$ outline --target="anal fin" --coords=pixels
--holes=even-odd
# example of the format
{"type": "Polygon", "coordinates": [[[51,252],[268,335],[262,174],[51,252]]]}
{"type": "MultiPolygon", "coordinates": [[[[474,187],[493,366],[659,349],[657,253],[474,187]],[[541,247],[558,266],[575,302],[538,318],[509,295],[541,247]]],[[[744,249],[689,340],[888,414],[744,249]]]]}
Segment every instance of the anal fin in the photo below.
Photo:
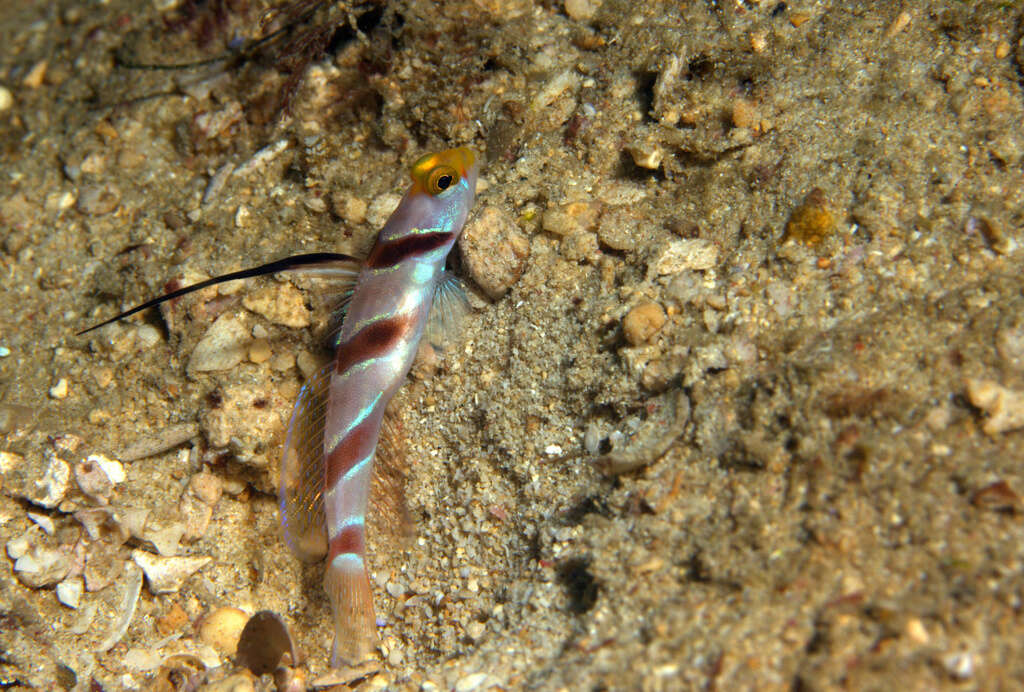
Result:
{"type": "Polygon", "coordinates": [[[370,510],[367,519],[367,529],[371,534],[373,543],[387,542],[411,536],[413,524],[406,500],[405,490],[408,471],[408,457],[402,421],[396,406],[391,405],[385,411],[375,456],[369,499],[370,510]]]}

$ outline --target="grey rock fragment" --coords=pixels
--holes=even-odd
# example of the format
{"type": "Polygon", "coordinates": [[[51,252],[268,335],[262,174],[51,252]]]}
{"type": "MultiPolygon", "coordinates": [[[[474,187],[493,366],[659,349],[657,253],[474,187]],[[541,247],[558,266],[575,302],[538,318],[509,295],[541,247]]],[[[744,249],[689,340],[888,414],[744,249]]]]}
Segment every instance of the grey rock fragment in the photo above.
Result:
{"type": "Polygon", "coordinates": [[[150,437],[139,440],[121,451],[117,456],[126,461],[133,461],[156,455],[174,448],[199,435],[199,426],[194,423],[184,423],[169,426],[160,430],[150,437]]]}
{"type": "Polygon", "coordinates": [[[175,593],[179,591],[186,580],[196,572],[211,561],[211,557],[159,557],[141,550],[134,550],[131,555],[135,563],[142,569],[146,576],[150,591],[154,594],[175,593]]]}
{"type": "Polygon", "coordinates": [[[107,214],[114,210],[120,202],[120,193],[117,188],[111,185],[93,185],[83,188],[77,199],[77,209],[85,214],[95,216],[107,214]]]}
{"type": "Polygon", "coordinates": [[[487,207],[467,223],[460,241],[461,255],[470,277],[493,299],[498,299],[505,294],[523,273],[530,251],[529,239],[518,227],[514,221],[496,207],[487,207]]]}
{"type": "Polygon", "coordinates": [[[218,318],[210,327],[192,352],[187,368],[189,373],[227,370],[233,368],[245,358],[250,335],[248,331],[239,319],[227,313],[218,318]]]}

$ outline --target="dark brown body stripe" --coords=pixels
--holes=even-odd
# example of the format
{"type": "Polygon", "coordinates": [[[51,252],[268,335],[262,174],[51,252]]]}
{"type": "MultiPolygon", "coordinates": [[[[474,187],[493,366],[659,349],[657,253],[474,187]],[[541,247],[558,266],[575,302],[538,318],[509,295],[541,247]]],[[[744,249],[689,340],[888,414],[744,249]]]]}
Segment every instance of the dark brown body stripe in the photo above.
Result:
{"type": "Polygon", "coordinates": [[[347,526],[336,536],[330,540],[329,547],[329,559],[341,554],[352,553],[362,556],[365,550],[365,533],[363,525],[354,525],[352,526],[347,526]]]}
{"type": "Polygon", "coordinates": [[[390,351],[410,326],[410,318],[402,316],[397,316],[378,320],[368,325],[355,334],[349,339],[339,345],[336,355],[335,372],[343,373],[355,364],[371,358],[378,357],[390,351]]]}
{"type": "Polygon", "coordinates": [[[379,423],[371,418],[354,427],[327,455],[326,464],[326,488],[334,488],[343,475],[373,452],[377,439],[377,427],[379,423]]]}
{"type": "Polygon", "coordinates": [[[391,267],[416,254],[423,254],[439,248],[452,240],[452,234],[448,232],[436,232],[409,235],[396,240],[375,245],[366,262],[366,266],[372,269],[391,267]]]}

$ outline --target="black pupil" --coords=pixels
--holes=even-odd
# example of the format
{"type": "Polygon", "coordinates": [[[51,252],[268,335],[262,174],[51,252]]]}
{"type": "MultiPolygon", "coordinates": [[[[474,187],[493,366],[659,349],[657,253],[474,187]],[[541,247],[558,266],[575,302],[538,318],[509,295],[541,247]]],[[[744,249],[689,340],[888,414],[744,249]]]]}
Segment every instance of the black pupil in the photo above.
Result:
{"type": "Polygon", "coordinates": [[[453,179],[452,175],[447,174],[441,176],[437,179],[436,184],[439,190],[444,190],[448,188],[452,183],[453,179]]]}

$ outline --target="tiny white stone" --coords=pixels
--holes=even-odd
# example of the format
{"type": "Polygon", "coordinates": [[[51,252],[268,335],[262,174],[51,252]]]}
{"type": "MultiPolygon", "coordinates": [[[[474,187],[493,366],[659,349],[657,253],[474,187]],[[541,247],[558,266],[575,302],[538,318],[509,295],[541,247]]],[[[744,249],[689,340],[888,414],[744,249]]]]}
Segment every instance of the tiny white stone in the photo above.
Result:
{"type": "Polygon", "coordinates": [[[52,508],[58,505],[66,493],[69,486],[71,475],[70,466],[63,460],[54,456],[50,460],[43,478],[35,481],[37,492],[30,500],[46,508],[52,508]]]}
{"type": "Polygon", "coordinates": [[[125,481],[126,477],[123,464],[119,461],[107,457],[99,454],[92,454],[87,457],[86,462],[92,463],[98,465],[114,486],[125,481]]]}
{"type": "Polygon", "coordinates": [[[13,560],[17,560],[25,555],[28,551],[30,547],[31,530],[10,540],[6,545],[6,549],[9,557],[13,560]]]}
{"type": "Polygon", "coordinates": [[[4,451],[0,451],[0,473],[5,473],[13,469],[24,461],[24,457],[14,453],[4,451]]]}
{"type": "Polygon", "coordinates": [[[52,386],[49,390],[49,397],[56,399],[64,399],[68,394],[68,382],[66,378],[60,378],[55,385],[52,386]]]}
{"type": "Polygon", "coordinates": [[[234,222],[237,228],[243,228],[251,224],[251,216],[252,216],[247,206],[243,205],[239,205],[235,215],[234,222]]]}
{"type": "Polygon", "coordinates": [[[53,535],[55,532],[55,526],[53,521],[49,516],[32,512],[27,513],[28,518],[41,528],[47,535],[53,535]]]}
{"type": "Polygon", "coordinates": [[[973,676],[975,664],[973,654],[969,652],[958,652],[946,656],[943,661],[948,672],[954,677],[962,680],[967,679],[973,676]]]}
{"type": "Polygon", "coordinates": [[[66,606],[73,609],[78,609],[84,589],[84,584],[81,577],[72,577],[60,582],[56,587],[56,594],[59,601],[66,606]]]}
{"type": "Polygon", "coordinates": [[[0,346],[0,358],[7,357],[10,355],[10,349],[4,346],[0,346]]]}
{"type": "Polygon", "coordinates": [[[563,454],[563,450],[559,445],[555,444],[550,444],[545,447],[545,453],[551,455],[555,456],[559,456],[563,454]]]}

